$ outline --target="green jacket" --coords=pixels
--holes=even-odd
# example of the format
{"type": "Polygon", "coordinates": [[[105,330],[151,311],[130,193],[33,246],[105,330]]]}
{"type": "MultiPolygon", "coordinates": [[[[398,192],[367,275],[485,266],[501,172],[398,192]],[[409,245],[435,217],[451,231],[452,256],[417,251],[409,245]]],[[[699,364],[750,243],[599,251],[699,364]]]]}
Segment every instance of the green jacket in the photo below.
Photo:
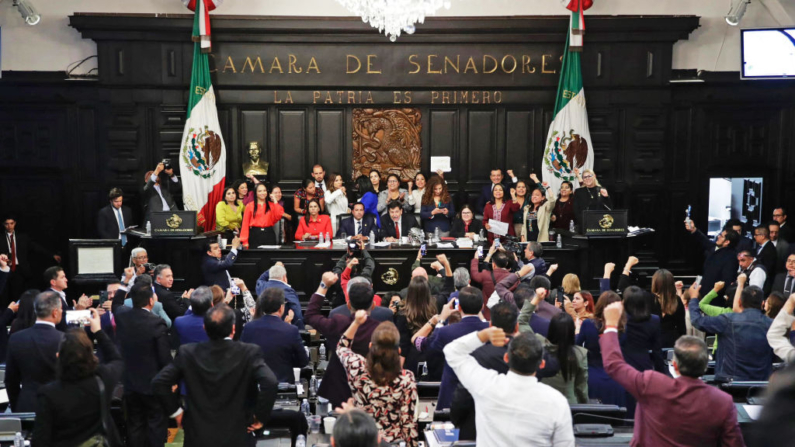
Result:
{"type": "MultiPolygon", "coordinates": [[[[708,316],[715,317],[724,314],[731,313],[734,311],[730,308],[727,308],[718,306],[710,305],[711,301],[718,297],[718,293],[713,289],[703,298],[699,302],[699,307],[704,314],[708,316]]],[[[713,349],[713,353],[717,350],[718,342],[718,338],[716,334],[715,343],[713,349]]]]}

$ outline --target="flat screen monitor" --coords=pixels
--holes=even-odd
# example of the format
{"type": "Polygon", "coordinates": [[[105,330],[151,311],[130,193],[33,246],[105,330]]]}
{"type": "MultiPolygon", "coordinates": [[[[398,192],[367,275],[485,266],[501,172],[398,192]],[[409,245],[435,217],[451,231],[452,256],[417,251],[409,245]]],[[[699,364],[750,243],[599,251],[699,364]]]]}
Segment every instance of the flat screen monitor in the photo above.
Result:
{"type": "Polygon", "coordinates": [[[742,63],[741,79],[788,79],[795,78],[795,28],[770,28],[766,29],[741,29],[741,53],[742,63]]]}

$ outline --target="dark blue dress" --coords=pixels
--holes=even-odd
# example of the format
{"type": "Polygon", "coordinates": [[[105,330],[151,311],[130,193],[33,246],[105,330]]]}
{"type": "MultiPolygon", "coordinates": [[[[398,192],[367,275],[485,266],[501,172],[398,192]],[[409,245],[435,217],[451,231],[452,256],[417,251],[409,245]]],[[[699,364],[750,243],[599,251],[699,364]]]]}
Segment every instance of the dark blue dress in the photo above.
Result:
{"type": "MultiPolygon", "coordinates": [[[[614,404],[622,407],[626,405],[626,396],[628,395],[622,386],[613,380],[604,370],[601,351],[599,343],[599,332],[593,320],[585,319],[582,324],[576,339],[576,345],[585,347],[588,351],[588,384],[589,398],[594,399],[598,399],[604,404],[614,404]]],[[[625,334],[621,334],[620,337],[625,337],[625,334]]]]}

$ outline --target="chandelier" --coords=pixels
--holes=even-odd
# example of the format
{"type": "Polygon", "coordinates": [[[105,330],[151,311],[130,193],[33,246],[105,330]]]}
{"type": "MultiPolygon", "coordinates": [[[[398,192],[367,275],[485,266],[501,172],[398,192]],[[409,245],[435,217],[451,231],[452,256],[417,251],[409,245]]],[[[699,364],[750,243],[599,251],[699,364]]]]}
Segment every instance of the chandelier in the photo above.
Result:
{"type": "Polygon", "coordinates": [[[415,23],[424,23],[425,16],[434,14],[442,7],[449,9],[451,5],[451,0],[336,0],[352,13],[361,17],[364,22],[384,33],[389,37],[390,41],[395,42],[402,32],[412,35],[415,31],[415,23]]]}

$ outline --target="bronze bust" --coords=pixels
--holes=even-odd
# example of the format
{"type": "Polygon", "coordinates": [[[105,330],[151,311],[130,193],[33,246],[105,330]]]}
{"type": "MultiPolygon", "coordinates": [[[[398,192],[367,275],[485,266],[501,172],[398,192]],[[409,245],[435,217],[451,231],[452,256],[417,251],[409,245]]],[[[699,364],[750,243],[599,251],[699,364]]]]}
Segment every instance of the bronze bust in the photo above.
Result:
{"type": "Polygon", "coordinates": [[[243,172],[245,176],[251,175],[258,176],[262,175],[263,176],[268,174],[269,163],[260,158],[262,150],[258,142],[253,141],[249,143],[248,153],[249,157],[249,161],[243,163],[243,172]]]}

